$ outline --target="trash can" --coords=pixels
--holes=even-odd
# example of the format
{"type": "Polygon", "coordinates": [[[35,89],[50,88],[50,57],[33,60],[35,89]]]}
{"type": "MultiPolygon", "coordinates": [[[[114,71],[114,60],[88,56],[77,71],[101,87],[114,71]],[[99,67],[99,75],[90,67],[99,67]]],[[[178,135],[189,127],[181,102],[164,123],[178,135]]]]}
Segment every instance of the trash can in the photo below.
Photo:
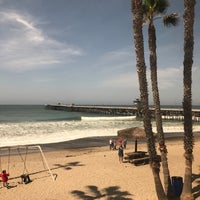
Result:
{"type": "Polygon", "coordinates": [[[178,176],[173,176],[172,179],[172,185],[173,191],[176,196],[180,196],[182,192],[183,186],[183,178],[178,176]]]}

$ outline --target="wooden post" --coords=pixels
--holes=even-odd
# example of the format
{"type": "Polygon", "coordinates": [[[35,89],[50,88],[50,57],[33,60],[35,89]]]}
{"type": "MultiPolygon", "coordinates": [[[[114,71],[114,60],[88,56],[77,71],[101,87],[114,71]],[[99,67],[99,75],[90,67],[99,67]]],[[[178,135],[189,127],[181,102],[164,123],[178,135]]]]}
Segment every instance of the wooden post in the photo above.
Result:
{"type": "Polygon", "coordinates": [[[135,139],[135,152],[137,152],[137,139],[135,139]]]}

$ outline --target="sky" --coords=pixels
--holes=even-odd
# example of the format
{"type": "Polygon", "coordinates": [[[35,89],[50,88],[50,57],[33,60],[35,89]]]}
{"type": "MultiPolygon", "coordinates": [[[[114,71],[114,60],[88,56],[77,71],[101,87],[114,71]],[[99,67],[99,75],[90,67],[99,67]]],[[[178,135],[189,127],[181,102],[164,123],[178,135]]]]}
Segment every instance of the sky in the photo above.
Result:
{"type": "MultiPolygon", "coordinates": [[[[73,103],[78,104],[127,105],[133,104],[133,101],[140,96],[139,90],[132,26],[133,15],[131,11],[131,0],[36,0],[0,0],[0,104],[49,104],[58,103],[69,104],[73,103]]],[[[161,105],[181,105],[183,98],[183,60],[184,56],[183,47],[183,0],[171,0],[167,13],[177,12],[180,17],[180,21],[177,27],[165,28],[160,18],[155,21],[157,41],[158,83],[161,105]]],[[[199,83],[200,71],[200,38],[199,34],[200,28],[200,2],[197,0],[196,6],[194,34],[195,40],[193,70],[192,101],[193,105],[200,105],[199,83]]],[[[147,29],[147,24],[144,27],[144,36],[145,54],[147,69],[147,76],[149,81],[149,59],[147,29]]],[[[151,87],[149,82],[149,101],[152,105],[151,87]]]]}

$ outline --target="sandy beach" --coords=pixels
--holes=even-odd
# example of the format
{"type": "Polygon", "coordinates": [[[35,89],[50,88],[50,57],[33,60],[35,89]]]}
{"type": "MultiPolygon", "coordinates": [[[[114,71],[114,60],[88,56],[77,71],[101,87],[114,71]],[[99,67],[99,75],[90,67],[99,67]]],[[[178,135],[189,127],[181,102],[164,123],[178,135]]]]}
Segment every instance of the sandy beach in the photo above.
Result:
{"type": "MultiPolygon", "coordinates": [[[[117,150],[109,150],[108,143],[108,137],[102,137],[100,138],[90,138],[61,143],[41,145],[44,150],[44,153],[52,173],[55,180],[54,182],[45,165],[39,152],[32,153],[28,153],[25,159],[25,155],[14,155],[10,157],[9,166],[9,183],[10,189],[3,188],[1,183],[0,191],[1,199],[14,200],[67,200],[86,199],[91,200],[95,199],[144,200],[157,200],[152,174],[149,164],[136,166],[126,161],[120,164],[118,158],[117,150]],[[21,184],[19,176],[24,173],[24,161],[26,159],[26,168],[31,177],[32,182],[28,184],[21,184]]],[[[183,144],[182,139],[176,139],[167,140],[168,156],[170,171],[171,176],[184,176],[184,170],[183,144]]],[[[193,189],[196,199],[200,199],[200,189],[199,185],[200,177],[199,173],[200,171],[199,154],[200,150],[200,141],[197,137],[195,140],[194,152],[193,175],[194,173],[193,189]]],[[[128,141],[127,147],[123,153],[133,152],[134,147],[134,143],[128,141]]],[[[138,143],[138,150],[143,151],[147,151],[146,144],[144,141],[138,143]]],[[[8,156],[1,158],[2,167],[7,168],[7,164],[8,156]]],[[[162,170],[161,170],[161,178],[163,181],[162,170]]]]}

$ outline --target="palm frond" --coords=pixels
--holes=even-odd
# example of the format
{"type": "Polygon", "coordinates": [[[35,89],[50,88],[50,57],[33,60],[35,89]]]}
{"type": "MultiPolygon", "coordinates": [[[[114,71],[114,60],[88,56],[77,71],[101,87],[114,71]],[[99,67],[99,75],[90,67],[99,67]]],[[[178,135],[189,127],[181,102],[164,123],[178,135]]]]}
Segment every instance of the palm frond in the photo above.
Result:
{"type": "Polygon", "coordinates": [[[179,15],[177,13],[174,13],[166,15],[163,17],[163,22],[165,26],[170,27],[170,26],[174,26],[178,25],[179,21],[179,15]]]}
{"type": "Polygon", "coordinates": [[[165,13],[168,7],[169,7],[169,3],[168,0],[157,0],[156,9],[155,7],[156,12],[160,14],[165,13]]]}
{"type": "Polygon", "coordinates": [[[144,13],[151,13],[151,15],[156,14],[156,13],[159,14],[165,13],[167,8],[169,7],[169,3],[168,0],[143,0],[143,7],[144,13]]]}

